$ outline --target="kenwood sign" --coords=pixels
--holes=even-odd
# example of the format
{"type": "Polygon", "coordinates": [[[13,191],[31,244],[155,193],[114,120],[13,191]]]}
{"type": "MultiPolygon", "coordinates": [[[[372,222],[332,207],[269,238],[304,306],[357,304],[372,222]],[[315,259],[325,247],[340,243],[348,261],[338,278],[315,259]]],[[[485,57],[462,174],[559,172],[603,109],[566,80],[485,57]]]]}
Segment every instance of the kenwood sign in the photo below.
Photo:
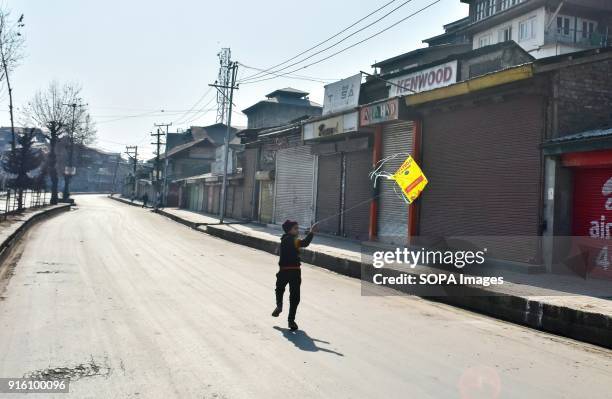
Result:
{"type": "Polygon", "coordinates": [[[388,80],[393,84],[390,88],[389,97],[393,97],[407,95],[417,92],[421,92],[447,86],[457,82],[457,67],[458,63],[456,60],[447,63],[390,79],[388,80]]]}

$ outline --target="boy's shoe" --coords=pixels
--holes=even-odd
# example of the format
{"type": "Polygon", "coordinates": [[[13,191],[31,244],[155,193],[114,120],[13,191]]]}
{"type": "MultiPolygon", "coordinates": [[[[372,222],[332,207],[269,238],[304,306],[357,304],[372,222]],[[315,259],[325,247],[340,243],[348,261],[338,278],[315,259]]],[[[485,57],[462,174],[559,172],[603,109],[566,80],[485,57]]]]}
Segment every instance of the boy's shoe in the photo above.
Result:
{"type": "Polygon", "coordinates": [[[293,331],[298,330],[298,326],[296,322],[293,320],[289,320],[288,323],[289,328],[293,331]]]}
{"type": "Polygon", "coordinates": [[[273,318],[274,317],[278,317],[282,311],[282,307],[278,306],[277,306],[272,313],[273,318]]]}

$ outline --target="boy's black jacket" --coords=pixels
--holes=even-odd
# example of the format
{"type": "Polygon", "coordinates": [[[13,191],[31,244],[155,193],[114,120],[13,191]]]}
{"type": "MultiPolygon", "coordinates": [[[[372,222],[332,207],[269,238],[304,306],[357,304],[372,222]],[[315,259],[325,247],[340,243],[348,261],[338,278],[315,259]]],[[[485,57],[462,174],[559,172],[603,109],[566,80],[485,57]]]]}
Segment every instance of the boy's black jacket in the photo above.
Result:
{"type": "Polygon", "coordinates": [[[297,267],[301,265],[301,260],[299,255],[300,249],[309,245],[313,238],[313,234],[309,232],[304,239],[301,240],[297,237],[289,234],[285,234],[281,237],[279,267],[297,267]]]}

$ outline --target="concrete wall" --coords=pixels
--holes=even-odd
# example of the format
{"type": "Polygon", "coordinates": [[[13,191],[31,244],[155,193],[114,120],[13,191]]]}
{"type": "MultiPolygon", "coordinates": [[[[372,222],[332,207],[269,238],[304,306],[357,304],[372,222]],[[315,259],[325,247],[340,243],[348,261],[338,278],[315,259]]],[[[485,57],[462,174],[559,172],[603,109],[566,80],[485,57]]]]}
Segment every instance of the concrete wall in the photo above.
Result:
{"type": "Polygon", "coordinates": [[[557,86],[557,136],[561,136],[599,128],[612,125],[612,59],[603,61],[571,66],[559,70],[554,78],[557,86]]]}
{"type": "Polygon", "coordinates": [[[269,103],[260,104],[255,110],[248,112],[248,128],[260,128],[280,126],[305,115],[313,116],[317,116],[321,115],[321,108],[319,107],[301,106],[289,104],[269,103]]]}

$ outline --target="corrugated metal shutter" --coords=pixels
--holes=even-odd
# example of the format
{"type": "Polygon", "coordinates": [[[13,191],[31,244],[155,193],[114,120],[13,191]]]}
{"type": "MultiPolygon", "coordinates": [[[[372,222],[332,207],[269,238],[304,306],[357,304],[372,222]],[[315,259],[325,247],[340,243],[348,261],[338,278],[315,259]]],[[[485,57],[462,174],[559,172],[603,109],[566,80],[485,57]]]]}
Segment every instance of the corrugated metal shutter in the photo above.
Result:
{"type": "Polygon", "coordinates": [[[235,186],[229,184],[229,180],[226,188],[225,209],[225,215],[230,217],[232,216],[233,208],[233,202],[234,198],[235,186]]]}
{"type": "Polygon", "coordinates": [[[368,240],[369,214],[372,190],[372,184],[369,178],[369,174],[372,164],[372,155],[371,150],[363,150],[365,151],[349,152],[344,154],[345,158],[345,172],[346,176],[345,183],[344,210],[346,211],[342,214],[343,228],[343,233],[346,237],[358,240],[368,240]]]}
{"type": "Polygon", "coordinates": [[[243,193],[243,187],[244,186],[240,185],[238,186],[234,186],[234,195],[232,207],[232,212],[231,216],[236,219],[240,219],[244,217],[242,215],[243,193]]]}
{"type": "Polygon", "coordinates": [[[588,260],[593,268],[592,273],[597,276],[612,278],[612,246],[610,226],[612,222],[612,168],[602,168],[590,169],[576,169],[574,175],[573,224],[573,236],[587,236],[593,238],[588,245],[593,247],[588,260]]]}
{"type": "Polygon", "coordinates": [[[220,211],[220,206],[219,208],[220,202],[220,190],[221,186],[219,185],[214,185],[210,187],[213,193],[212,198],[212,214],[217,215],[218,215],[220,211]]]}
{"type": "Polygon", "coordinates": [[[202,212],[208,213],[209,211],[209,186],[207,185],[203,185],[203,195],[202,212]]]}
{"type": "Polygon", "coordinates": [[[244,168],[243,172],[244,176],[243,184],[242,209],[242,218],[250,220],[254,218],[254,208],[257,204],[254,204],[255,174],[257,169],[257,148],[246,148],[244,156],[244,168]]]}
{"type": "Polygon", "coordinates": [[[542,99],[524,97],[499,103],[482,104],[477,107],[434,113],[425,116],[423,137],[422,168],[429,182],[420,200],[420,236],[442,237],[451,236],[491,236],[478,244],[487,246],[489,258],[505,259],[521,262],[532,262],[538,258],[538,240],[532,239],[539,234],[539,214],[541,199],[541,156],[539,146],[542,140],[544,113],[542,99]],[[506,240],[493,236],[514,236],[506,240]]]}
{"type": "Polygon", "coordinates": [[[342,158],[341,154],[335,154],[331,155],[320,155],[318,159],[318,169],[316,214],[317,214],[316,220],[320,223],[319,227],[321,232],[338,235],[340,234],[340,212],[342,188],[341,182],[342,168],[342,158]]]}
{"type": "MultiPolygon", "coordinates": [[[[408,233],[408,206],[402,198],[402,194],[397,190],[395,181],[384,179],[378,179],[379,195],[378,228],[378,237],[379,241],[400,245],[407,243],[408,233]]],[[[412,154],[414,133],[413,124],[411,121],[403,121],[384,125],[382,133],[382,159],[393,155],[405,153],[412,154]]],[[[385,163],[384,168],[386,172],[394,173],[402,164],[406,157],[402,155],[385,163]]]]}
{"type": "Polygon", "coordinates": [[[204,186],[205,188],[204,183],[200,183],[199,185],[198,183],[198,203],[197,208],[199,212],[205,211],[204,210],[204,206],[206,199],[204,195],[204,186]]]}
{"type": "Polygon", "coordinates": [[[279,150],[277,154],[276,185],[275,219],[275,223],[282,224],[286,219],[296,220],[302,226],[308,227],[312,222],[313,216],[312,212],[313,202],[314,157],[311,153],[310,146],[298,146],[279,150]]]}
{"type": "Polygon", "coordinates": [[[259,221],[262,223],[271,223],[272,221],[273,204],[274,194],[274,181],[260,181],[260,188],[259,211],[259,221]]]}

